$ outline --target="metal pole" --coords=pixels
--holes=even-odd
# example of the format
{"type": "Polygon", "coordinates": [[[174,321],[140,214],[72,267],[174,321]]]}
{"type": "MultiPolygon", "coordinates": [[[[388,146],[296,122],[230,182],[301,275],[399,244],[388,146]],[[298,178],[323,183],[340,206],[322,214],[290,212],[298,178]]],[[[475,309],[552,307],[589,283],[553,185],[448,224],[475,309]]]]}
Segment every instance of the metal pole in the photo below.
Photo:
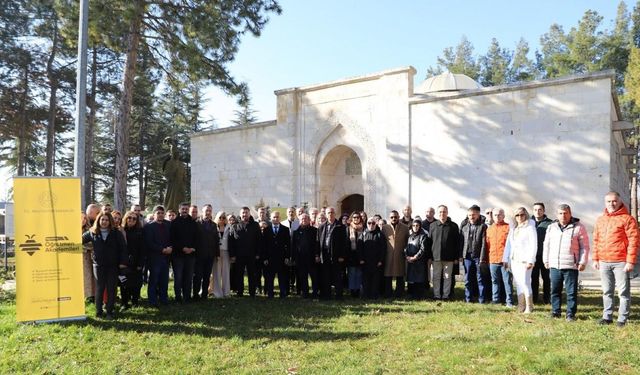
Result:
{"type": "Polygon", "coordinates": [[[81,206],[83,209],[86,205],[86,198],[84,194],[85,177],[85,141],[86,99],[87,62],[88,26],[88,0],[80,0],[79,23],[78,54],[77,76],[76,97],[75,141],[74,158],[74,175],[81,178],[81,206]]]}

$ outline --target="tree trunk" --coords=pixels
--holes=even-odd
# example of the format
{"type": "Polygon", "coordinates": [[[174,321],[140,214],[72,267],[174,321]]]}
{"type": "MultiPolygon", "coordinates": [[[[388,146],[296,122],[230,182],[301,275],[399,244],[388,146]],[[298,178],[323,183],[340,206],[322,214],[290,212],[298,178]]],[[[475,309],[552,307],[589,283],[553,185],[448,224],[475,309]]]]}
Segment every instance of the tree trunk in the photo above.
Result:
{"type": "Polygon", "coordinates": [[[26,176],[26,153],[27,131],[28,126],[27,105],[29,86],[29,62],[27,61],[24,68],[23,85],[23,91],[21,99],[20,110],[21,115],[20,118],[20,127],[17,142],[18,143],[17,148],[18,155],[17,160],[17,176],[26,176]]]}
{"type": "Polygon", "coordinates": [[[124,72],[121,103],[119,109],[115,132],[116,150],[116,154],[114,186],[114,198],[113,205],[115,209],[124,210],[126,206],[128,165],[129,133],[131,117],[131,108],[138,51],[141,34],[142,17],[144,9],[144,5],[143,1],[136,1],[135,5],[135,9],[130,26],[127,45],[127,54],[124,72]]]}
{"type": "Polygon", "coordinates": [[[55,145],[55,129],[57,94],[58,83],[55,74],[53,66],[57,52],[58,32],[57,21],[54,20],[53,33],[53,38],[51,52],[48,59],[46,69],[50,87],[49,109],[47,131],[46,157],[44,176],[54,176],[55,145]]]}
{"type": "MultiPolygon", "coordinates": [[[[639,170],[635,170],[631,179],[631,190],[630,194],[631,198],[631,214],[637,221],[638,217],[638,198],[637,193],[638,187],[638,183],[637,179],[639,170]]],[[[638,152],[638,147],[639,143],[636,135],[636,139],[634,142],[634,147],[638,152]]],[[[633,157],[633,161],[634,165],[637,161],[638,157],[636,152],[636,156],[633,157]]]]}
{"type": "Polygon", "coordinates": [[[145,174],[144,163],[145,163],[143,142],[144,140],[144,129],[143,131],[144,124],[141,122],[138,137],[138,149],[137,147],[139,158],[138,175],[139,195],[139,199],[138,204],[140,204],[142,209],[145,210],[145,183],[144,185],[145,178],[145,174]]]}
{"type": "Polygon", "coordinates": [[[92,74],[90,95],[88,99],[89,115],[87,121],[87,127],[85,135],[86,144],[85,145],[85,187],[84,185],[86,203],[90,203],[95,201],[94,192],[93,165],[93,149],[95,128],[96,116],[96,100],[97,78],[97,47],[94,46],[92,50],[92,61],[91,68],[92,74]]]}

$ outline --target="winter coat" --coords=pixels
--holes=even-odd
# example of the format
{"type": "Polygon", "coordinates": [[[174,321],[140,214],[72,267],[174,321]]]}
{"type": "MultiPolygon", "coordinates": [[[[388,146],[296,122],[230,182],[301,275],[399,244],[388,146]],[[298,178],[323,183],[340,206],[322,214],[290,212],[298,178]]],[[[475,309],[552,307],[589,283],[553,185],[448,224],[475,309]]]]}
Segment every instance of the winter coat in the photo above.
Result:
{"type": "Polygon", "coordinates": [[[629,213],[624,205],[619,209],[611,214],[605,209],[603,215],[598,218],[595,224],[593,238],[594,249],[593,256],[593,261],[616,262],[625,262],[635,264],[638,247],[639,235],[637,222],[629,213]]]}
{"type": "Polygon", "coordinates": [[[506,243],[510,227],[508,223],[504,222],[500,224],[497,222],[487,228],[486,241],[486,249],[489,259],[489,263],[494,264],[498,264],[502,263],[506,243]]]}
{"type": "Polygon", "coordinates": [[[430,224],[430,233],[432,241],[432,255],[434,261],[455,261],[462,257],[460,243],[460,235],[458,225],[449,218],[443,223],[439,219],[430,224]]]}
{"type": "Polygon", "coordinates": [[[85,232],[82,237],[82,242],[85,243],[91,242],[93,246],[92,260],[94,265],[109,267],[116,267],[119,265],[127,265],[127,246],[124,237],[120,231],[116,229],[112,229],[108,234],[105,240],[103,240],[100,231],[97,235],[91,231],[85,232]]]}
{"type": "Polygon", "coordinates": [[[173,248],[172,257],[195,257],[195,253],[186,254],[183,250],[183,248],[195,248],[197,253],[198,230],[196,221],[190,216],[183,217],[179,216],[171,223],[170,230],[170,241],[173,248]]]}
{"type": "Polygon", "coordinates": [[[543,260],[543,245],[548,226],[554,221],[550,219],[544,214],[543,217],[540,221],[536,221],[534,216],[531,216],[531,219],[534,220],[537,234],[537,248],[536,261],[541,264],[543,260]]]}
{"type": "Polygon", "coordinates": [[[528,263],[535,264],[537,251],[537,235],[535,221],[530,219],[524,226],[519,227],[515,226],[511,226],[508,236],[503,257],[503,262],[512,263],[528,263]]]}
{"type": "Polygon", "coordinates": [[[197,226],[197,244],[196,259],[210,259],[220,256],[220,241],[218,227],[213,221],[206,222],[202,219],[196,220],[197,226]]]}
{"type": "Polygon", "coordinates": [[[383,234],[377,226],[373,231],[365,230],[361,235],[358,241],[358,259],[365,262],[362,264],[363,272],[376,272],[379,268],[378,263],[384,264],[384,260],[387,247],[387,243],[383,234]]]}
{"type": "Polygon", "coordinates": [[[317,232],[317,228],[310,226],[305,227],[301,226],[293,232],[292,260],[295,264],[300,265],[305,267],[309,267],[315,264],[315,258],[320,256],[320,250],[317,232]]]}
{"type": "Polygon", "coordinates": [[[572,218],[566,227],[562,228],[559,222],[555,221],[548,227],[544,242],[543,261],[549,268],[564,269],[578,269],[578,265],[585,265],[588,263],[589,247],[589,238],[585,226],[579,222],[578,218],[572,218]]]}
{"type": "Polygon", "coordinates": [[[328,222],[321,224],[318,229],[318,239],[321,251],[321,264],[337,264],[346,265],[346,261],[348,260],[348,249],[347,240],[348,240],[345,227],[337,220],[335,220],[330,231],[328,222]],[[327,238],[329,236],[328,241],[329,247],[325,246],[327,238]],[[339,263],[339,258],[343,258],[343,263],[339,263]]]}
{"type": "Polygon", "coordinates": [[[384,277],[404,277],[406,268],[406,263],[404,255],[404,251],[409,237],[409,228],[405,225],[399,222],[394,229],[393,225],[387,224],[383,225],[382,231],[387,241],[387,245],[384,266],[384,277]]]}
{"type": "Polygon", "coordinates": [[[361,231],[355,230],[354,236],[355,234],[356,249],[353,249],[350,235],[351,235],[354,230],[352,226],[345,227],[347,239],[346,237],[346,244],[348,251],[348,258],[347,267],[355,267],[360,266],[359,261],[360,260],[358,252],[358,240],[363,233],[364,227],[361,231]]]}
{"type": "Polygon", "coordinates": [[[479,220],[476,224],[472,224],[468,219],[460,225],[460,245],[461,247],[460,252],[464,258],[468,256],[473,259],[479,258],[481,262],[488,262],[488,255],[486,251],[486,234],[487,226],[479,220]],[[472,234],[472,226],[475,227],[472,234]]]}
{"type": "Polygon", "coordinates": [[[404,251],[405,257],[411,257],[415,256],[418,258],[412,263],[407,261],[406,276],[407,282],[414,283],[425,283],[427,272],[425,263],[423,259],[428,256],[428,252],[427,248],[429,244],[429,238],[422,230],[417,233],[411,233],[404,251]]]}
{"type": "Polygon", "coordinates": [[[250,219],[247,223],[241,221],[241,222],[232,225],[228,239],[228,248],[230,257],[251,257],[253,258],[260,253],[259,243],[260,239],[260,228],[258,223],[250,219]]]}
{"type": "Polygon", "coordinates": [[[125,228],[124,232],[125,234],[126,243],[128,259],[127,263],[130,268],[135,269],[143,266],[144,262],[144,254],[146,253],[144,249],[144,241],[143,232],[142,228],[125,228]]]}

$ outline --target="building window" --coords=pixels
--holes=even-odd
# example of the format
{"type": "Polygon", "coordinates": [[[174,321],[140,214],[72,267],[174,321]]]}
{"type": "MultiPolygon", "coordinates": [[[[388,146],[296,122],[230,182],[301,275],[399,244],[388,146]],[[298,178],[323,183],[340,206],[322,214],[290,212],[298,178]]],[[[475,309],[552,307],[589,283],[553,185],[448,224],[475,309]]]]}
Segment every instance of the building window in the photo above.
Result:
{"type": "Polygon", "coordinates": [[[346,158],[345,163],[345,174],[348,175],[362,175],[362,168],[360,160],[356,153],[352,151],[346,158]]]}

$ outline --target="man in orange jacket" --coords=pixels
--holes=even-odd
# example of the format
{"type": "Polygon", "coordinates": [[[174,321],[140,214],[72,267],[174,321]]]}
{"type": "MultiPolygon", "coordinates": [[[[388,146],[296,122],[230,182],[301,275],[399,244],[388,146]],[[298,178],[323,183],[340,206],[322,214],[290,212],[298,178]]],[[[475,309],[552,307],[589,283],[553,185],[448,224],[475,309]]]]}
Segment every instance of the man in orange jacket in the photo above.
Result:
{"type": "Polygon", "coordinates": [[[594,229],[593,241],[594,245],[593,263],[595,268],[600,270],[603,294],[603,316],[598,324],[604,325],[612,323],[614,296],[614,290],[618,288],[619,302],[619,307],[617,324],[620,328],[625,326],[630,312],[630,275],[634,267],[638,246],[639,235],[637,222],[629,213],[621,199],[619,193],[611,191],[605,195],[605,212],[597,219],[594,229]]]}

